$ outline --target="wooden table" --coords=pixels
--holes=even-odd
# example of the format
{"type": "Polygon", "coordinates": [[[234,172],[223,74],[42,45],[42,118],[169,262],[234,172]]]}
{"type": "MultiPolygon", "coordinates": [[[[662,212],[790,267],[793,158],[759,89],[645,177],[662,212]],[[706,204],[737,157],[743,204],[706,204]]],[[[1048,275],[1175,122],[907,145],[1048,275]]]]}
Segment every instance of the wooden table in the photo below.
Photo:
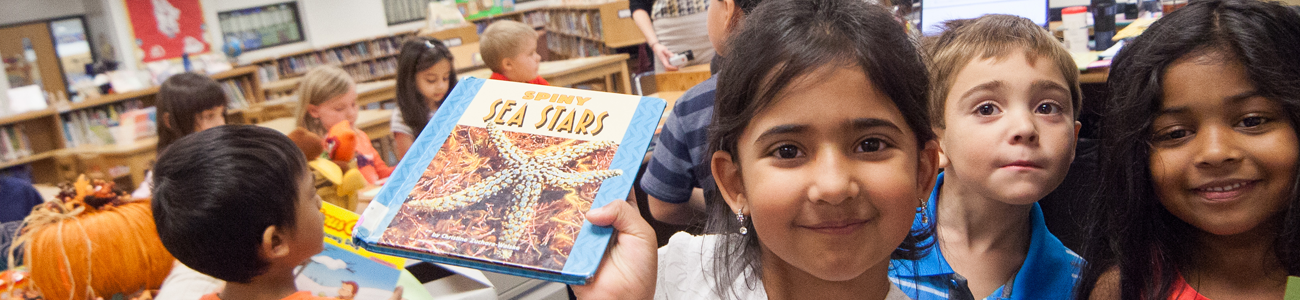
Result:
{"type": "Polygon", "coordinates": [[[709,64],[702,64],[683,68],[677,71],[667,71],[654,74],[656,91],[685,91],[706,80],[712,76],[709,64]]]}
{"type": "Polygon", "coordinates": [[[60,150],[62,154],[75,157],[78,162],[80,173],[84,174],[91,170],[97,169],[114,179],[125,177],[130,177],[130,188],[123,187],[129,190],[143,182],[145,177],[145,171],[151,168],[156,156],[157,137],[150,137],[130,143],[121,143],[110,145],[88,145],[60,150]]]}
{"type": "MultiPolygon", "coordinates": [[[[557,61],[542,62],[539,67],[539,75],[545,79],[553,86],[568,86],[579,83],[600,79],[604,79],[606,91],[614,92],[615,81],[618,81],[619,92],[627,94],[632,93],[629,73],[626,62],[630,55],[626,54],[616,54],[557,61]]],[[[471,76],[481,78],[489,78],[492,70],[486,69],[479,69],[459,74],[461,76],[471,76]]]]}
{"type": "MultiPolygon", "coordinates": [[[[391,134],[390,122],[393,110],[377,109],[379,110],[359,110],[358,114],[356,127],[360,129],[368,135],[372,140],[385,137],[391,134]]],[[[283,117],[256,124],[259,126],[270,128],[285,134],[292,132],[296,127],[296,117],[283,117]]]]}
{"type": "Polygon", "coordinates": [[[372,103],[379,103],[395,99],[396,95],[395,83],[397,79],[384,80],[357,84],[356,88],[358,95],[356,103],[360,106],[365,106],[372,103]]]}

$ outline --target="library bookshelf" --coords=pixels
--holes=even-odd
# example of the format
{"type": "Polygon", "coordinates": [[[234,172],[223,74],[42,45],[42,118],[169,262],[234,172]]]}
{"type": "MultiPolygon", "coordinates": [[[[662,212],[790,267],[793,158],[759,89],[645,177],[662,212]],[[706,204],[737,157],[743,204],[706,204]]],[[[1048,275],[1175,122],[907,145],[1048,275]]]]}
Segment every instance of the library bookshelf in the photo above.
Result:
{"type": "Polygon", "coordinates": [[[401,33],[370,38],[302,51],[252,62],[249,64],[257,67],[262,79],[268,84],[287,79],[301,77],[312,68],[320,66],[337,66],[345,70],[358,82],[366,82],[394,78],[396,71],[396,57],[404,40],[415,35],[415,31],[401,33]]]}
{"type": "Polygon", "coordinates": [[[569,3],[506,13],[468,20],[477,25],[479,34],[491,23],[500,20],[512,20],[522,22],[539,29],[546,29],[545,47],[551,54],[551,60],[559,60],[613,54],[613,49],[626,47],[645,43],[644,37],[631,18],[628,1],[601,1],[589,3],[569,3]]]}
{"type": "MultiPolygon", "coordinates": [[[[61,103],[47,109],[0,117],[0,169],[29,164],[34,182],[50,184],[73,180],[79,174],[98,174],[101,178],[114,180],[132,187],[139,183],[153,158],[156,138],[146,138],[129,141],[117,141],[113,131],[123,113],[155,105],[158,87],[101,96],[74,103],[61,103]]],[[[229,99],[228,115],[238,117],[244,110],[257,107],[262,101],[257,71],[255,67],[244,67],[209,75],[226,89],[229,99]]]]}

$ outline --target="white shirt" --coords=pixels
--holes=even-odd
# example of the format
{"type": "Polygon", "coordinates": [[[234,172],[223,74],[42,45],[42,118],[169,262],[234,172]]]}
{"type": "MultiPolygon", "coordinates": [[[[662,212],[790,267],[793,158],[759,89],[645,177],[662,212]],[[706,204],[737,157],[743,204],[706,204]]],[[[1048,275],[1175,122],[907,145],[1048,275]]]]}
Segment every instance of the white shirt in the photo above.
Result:
{"type": "MultiPolygon", "coordinates": [[[[656,283],[655,299],[719,299],[714,291],[713,264],[712,259],[717,239],[716,235],[693,236],[684,232],[678,232],[671,237],[668,244],[659,249],[657,282],[656,283]]],[[[733,297],[737,299],[755,299],[760,300],[768,298],[761,281],[756,281],[752,287],[746,284],[745,276],[739,276],[732,285],[733,297]]],[[[884,300],[911,300],[897,286],[890,284],[890,290],[884,300]]]]}
{"type": "Polygon", "coordinates": [[[131,195],[133,199],[138,199],[151,198],[152,196],[151,190],[152,178],[152,171],[148,171],[145,176],[144,180],[138,187],[131,195]]]}
{"type": "MultiPolygon", "coordinates": [[[[404,120],[400,109],[394,109],[393,112],[390,123],[390,128],[392,132],[397,133],[402,133],[407,135],[414,136],[413,131],[409,126],[404,120]]],[[[432,118],[434,113],[436,109],[430,111],[429,117],[432,118]]]]}
{"type": "Polygon", "coordinates": [[[168,275],[162,284],[158,294],[154,299],[163,300],[199,300],[202,296],[215,292],[224,285],[222,280],[211,277],[193,270],[176,260],[172,270],[168,275]]]}

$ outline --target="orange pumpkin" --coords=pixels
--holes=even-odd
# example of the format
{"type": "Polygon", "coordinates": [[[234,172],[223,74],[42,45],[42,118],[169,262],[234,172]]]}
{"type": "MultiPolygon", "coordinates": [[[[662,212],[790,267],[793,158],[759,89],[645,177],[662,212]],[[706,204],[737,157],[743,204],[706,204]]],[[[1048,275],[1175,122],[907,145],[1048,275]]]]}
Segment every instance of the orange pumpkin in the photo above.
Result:
{"type": "Polygon", "coordinates": [[[32,285],[49,300],[109,298],[118,293],[131,294],[143,290],[158,289],[172,268],[174,259],[161,243],[151,213],[149,201],[122,202],[126,195],[110,193],[111,183],[88,187],[83,175],[76,185],[76,196],[53,200],[39,206],[24,220],[22,235],[13,243],[24,247],[32,285]],[[103,196],[119,197],[105,201],[103,196]],[[87,205],[96,202],[101,206],[87,205]]]}

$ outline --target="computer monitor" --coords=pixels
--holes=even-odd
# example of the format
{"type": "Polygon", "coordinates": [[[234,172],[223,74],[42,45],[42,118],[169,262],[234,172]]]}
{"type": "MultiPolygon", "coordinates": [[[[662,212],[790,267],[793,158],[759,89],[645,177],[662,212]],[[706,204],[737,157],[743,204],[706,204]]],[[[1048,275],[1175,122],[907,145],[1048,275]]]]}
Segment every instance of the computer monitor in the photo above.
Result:
{"type": "Polygon", "coordinates": [[[1047,0],[921,0],[920,24],[923,35],[936,35],[942,32],[940,25],[949,20],[976,18],[988,14],[1004,14],[1015,15],[1027,18],[1042,26],[1046,27],[1048,23],[1049,8],[1047,0]]]}

